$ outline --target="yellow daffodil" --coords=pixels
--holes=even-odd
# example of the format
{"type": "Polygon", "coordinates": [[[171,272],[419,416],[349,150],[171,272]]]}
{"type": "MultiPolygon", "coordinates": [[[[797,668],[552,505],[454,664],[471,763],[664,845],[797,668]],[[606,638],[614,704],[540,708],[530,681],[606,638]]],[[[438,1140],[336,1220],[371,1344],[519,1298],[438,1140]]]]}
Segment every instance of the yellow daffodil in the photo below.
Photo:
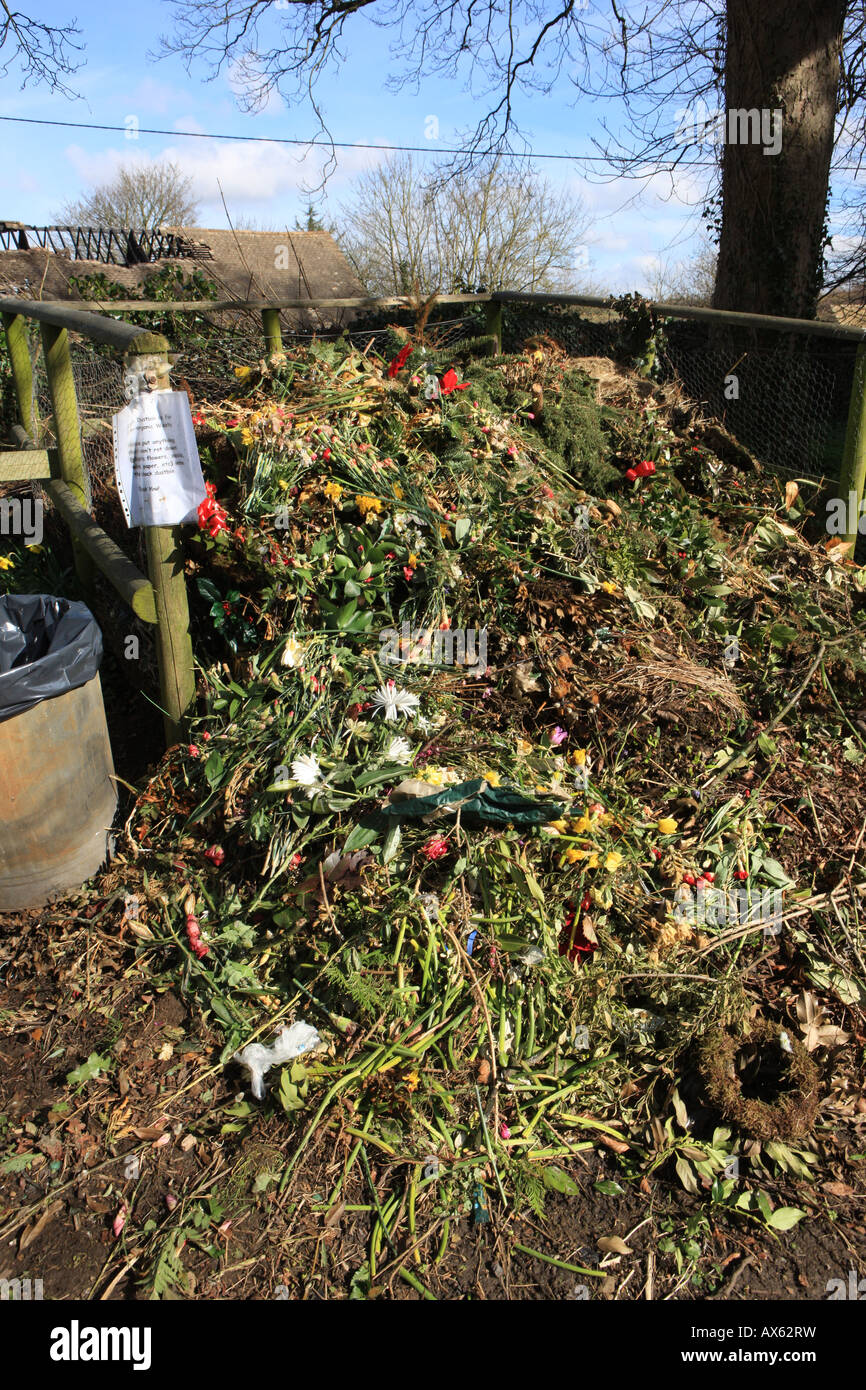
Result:
{"type": "Polygon", "coordinates": [[[6,557],[0,556],[0,570],[9,570],[14,568],[14,562],[10,559],[6,557]]]}
{"type": "Polygon", "coordinates": [[[567,831],[568,827],[567,822],[559,818],[558,820],[548,823],[546,828],[555,830],[558,833],[563,833],[567,831]]]}
{"type": "Polygon", "coordinates": [[[566,852],[565,857],[568,863],[574,863],[579,861],[586,857],[586,851],[572,847],[570,847],[566,852]]]}
{"type": "Polygon", "coordinates": [[[498,787],[501,785],[499,774],[494,771],[486,771],[481,774],[490,787],[498,787]]]}
{"type": "Polygon", "coordinates": [[[659,833],[666,835],[670,835],[676,833],[678,827],[675,819],[668,817],[658,819],[657,826],[659,833]]]}
{"type": "Polygon", "coordinates": [[[612,851],[607,854],[604,863],[604,868],[610,872],[615,872],[623,861],[623,856],[618,852],[612,851]]]}
{"type": "Polygon", "coordinates": [[[332,502],[338,502],[342,495],[343,489],[338,483],[331,481],[324,486],[324,495],[329,498],[332,502]]]}
{"type": "Polygon", "coordinates": [[[587,863],[587,867],[591,869],[599,868],[599,859],[598,854],[593,853],[589,857],[587,863]]]}
{"type": "Polygon", "coordinates": [[[583,815],[573,822],[572,828],[575,834],[587,833],[591,828],[591,820],[585,815],[583,815]]]}

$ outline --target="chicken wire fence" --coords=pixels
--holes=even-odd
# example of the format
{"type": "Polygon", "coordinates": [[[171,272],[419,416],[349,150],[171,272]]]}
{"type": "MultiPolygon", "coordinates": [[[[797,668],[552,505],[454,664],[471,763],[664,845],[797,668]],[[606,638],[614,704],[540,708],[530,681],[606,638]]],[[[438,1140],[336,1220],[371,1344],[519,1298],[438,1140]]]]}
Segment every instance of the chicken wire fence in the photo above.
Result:
{"type": "MultiPolygon", "coordinates": [[[[790,476],[838,476],[854,367],[855,344],[815,337],[786,338],[776,346],[755,343],[753,331],[725,328],[723,332],[701,322],[667,321],[657,340],[655,360],[648,364],[652,377],[661,382],[678,381],[706,416],[716,419],[768,468],[790,476]]],[[[91,495],[88,501],[101,525],[120,540],[127,527],[118,525],[120,511],[114,481],[111,416],[125,405],[121,358],[83,340],[72,346],[72,360],[82,428],[83,451],[91,495]]],[[[266,350],[257,314],[216,325],[185,343],[179,331],[173,334],[173,383],[188,391],[195,405],[221,400],[238,385],[233,367],[259,362],[266,350]]],[[[627,359],[625,320],[613,309],[543,307],[508,303],[503,310],[503,352],[518,352],[530,338],[550,339],[570,356],[627,359]]],[[[407,310],[358,316],[347,328],[284,330],[285,348],[341,337],[358,349],[388,353],[395,324],[411,329],[415,317],[407,310]]],[[[428,328],[437,347],[459,349],[461,343],[485,333],[482,307],[472,306],[459,317],[432,318],[428,328]]],[[[51,404],[37,339],[32,334],[34,404],[43,428],[43,442],[50,443],[51,404]]],[[[124,547],[137,564],[143,561],[140,538],[124,535],[124,547]]],[[[176,328],[186,326],[177,316],[176,328]]]]}

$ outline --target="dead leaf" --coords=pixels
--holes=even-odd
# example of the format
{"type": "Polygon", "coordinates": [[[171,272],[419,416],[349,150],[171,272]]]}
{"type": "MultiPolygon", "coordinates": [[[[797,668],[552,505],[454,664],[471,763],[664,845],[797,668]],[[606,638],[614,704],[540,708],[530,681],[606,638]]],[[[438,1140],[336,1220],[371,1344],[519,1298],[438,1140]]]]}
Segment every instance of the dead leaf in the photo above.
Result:
{"type": "Polygon", "coordinates": [[[614,1253],[623,1255],[627,1255],[633,1253],[622,1238],[618,1236],[610,1236],[597,1238],[596,1244],[599,1249],[606,1253],[614,1253]]]}
{"type": "Polygon", "coordinates": [[[58,1199],[50,1205],[39,1219],[32,1226],[22,1234],[18,1248],[19,1255],[31,1244],[62,1209],[64,1204],[62,1200],[58,1199]]]}
{"type": "Polygon", "coordinates": [[[628,1143],[614,1139],[610,1136],[604,1134],[600,1134],[597,1141],[602,1145],[612,1151],[620,1154],[626,1152],[631,1147],[628,1143]]]}
{"type": "Polygon", "coordinates": [[[799,486],[795,481],[790,480],[786,483],[785,490],[785,503],[786,509],[790,509],[794,503],[799,494],[799,486]]]}

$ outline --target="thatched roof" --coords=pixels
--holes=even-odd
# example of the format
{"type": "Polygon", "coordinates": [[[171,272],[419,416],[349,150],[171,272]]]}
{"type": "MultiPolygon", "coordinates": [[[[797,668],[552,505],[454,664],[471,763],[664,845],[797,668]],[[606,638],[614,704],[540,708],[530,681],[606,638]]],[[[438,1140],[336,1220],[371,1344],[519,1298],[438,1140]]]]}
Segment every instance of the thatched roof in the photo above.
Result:
{"type": "MultiPolygon", "coordinates": [[[[292,232],[236,231],[187,227],[163,229],[180,234],[191,243],[192,256],[127,267],[64,256],[38,247],[28,251],[0,251],[0,294],[45,299],[80,299],[70,282],[71,278],[101,273],[134,293],[153,272],[166,265],[175,265],[188,275],[197,268],[217,285],[220,298],[253,299],[347,298],[363,296],[365,292],[333,238],[326,232],[292,232]]],[[[286,313],[284,318],[298,325],[320,327],[332,322],[344,322],[351,316],[347,311],[286,313]]]]}

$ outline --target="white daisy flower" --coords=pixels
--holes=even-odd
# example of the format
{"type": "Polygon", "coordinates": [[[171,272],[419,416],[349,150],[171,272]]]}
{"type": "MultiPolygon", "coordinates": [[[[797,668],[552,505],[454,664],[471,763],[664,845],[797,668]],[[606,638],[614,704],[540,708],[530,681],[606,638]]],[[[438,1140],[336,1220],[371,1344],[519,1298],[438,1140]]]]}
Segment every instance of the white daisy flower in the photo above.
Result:
{"type": "Polygon", "coordinates": [[[301,665],[304,650],[301,644],[291,635],[286,644],[281,657],[281,663],[282,667],[295,668],[301,665]]]}
{"type": "Polygon", "coordinates": [[[382,710],[386,721],[395,721],[398,714],[403,714],[408,717],[418,706],[420,702],[418,696],[404,689],[397,687],[395,682],[391,680],[382,685],[374,694],[372,702],[375,707],[382,710]]]}
{"type": "Polygon", "coordinates": [[[432,726],[429,719],[422,715],[417,715],[415,719],[415,726],[419,732],[426,734],[431,730],[432,726]]]}
{"type": "Polygon", "coordinates": [[[308,789],[308,795],[312,797],[318,788],[323,784],[322,771],[317,759],[314,754],[308,754],[292,761],[291,766],[292,779],[308,789]]]}
{"type": "Polygon", "coordinates": [[[387,760],[399,763],[407,763],[411,760],[412,752],[412,745],[404,738],[399,736],[391,740],[386,750],[385,755],[387,760]]]}

